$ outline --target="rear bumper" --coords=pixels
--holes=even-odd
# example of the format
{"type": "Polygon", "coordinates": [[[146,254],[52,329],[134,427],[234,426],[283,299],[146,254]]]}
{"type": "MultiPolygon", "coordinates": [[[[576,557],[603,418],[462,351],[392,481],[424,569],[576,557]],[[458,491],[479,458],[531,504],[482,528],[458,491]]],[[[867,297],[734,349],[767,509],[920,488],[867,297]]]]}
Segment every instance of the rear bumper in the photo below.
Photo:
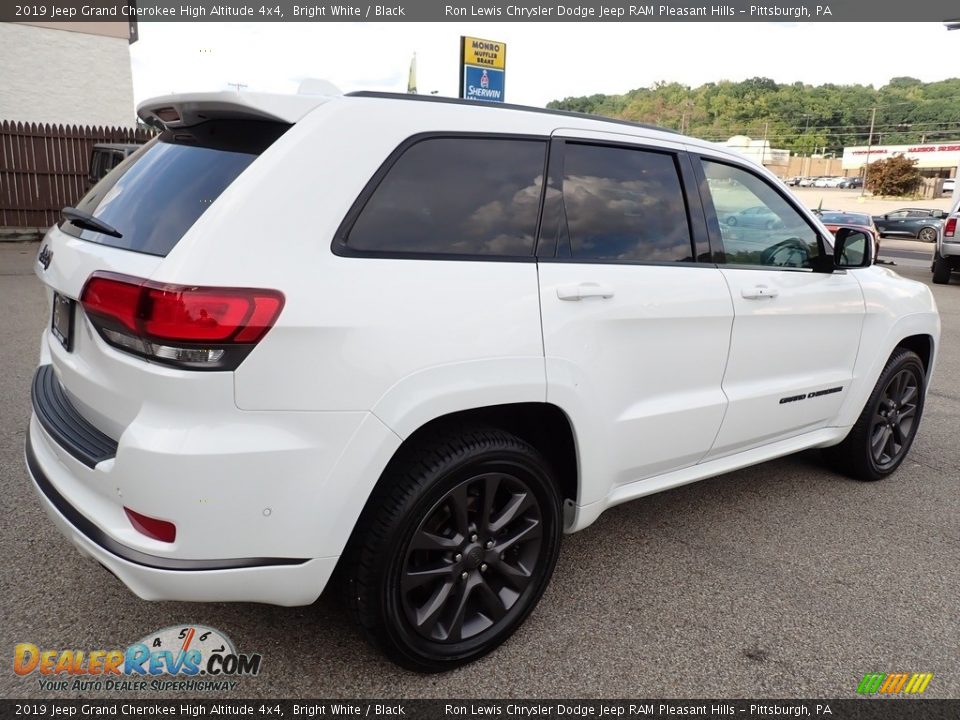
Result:
{"type": "Polygon", "coordinates": [[[938,245],[938,251],[942,258],[943,257],[953,259],[960,259],[960,242],[949,242],[945,239],[938,245]]]}
{"type": "Polygon", "coordinates": [[[295,559],[287,558],[239,558],[223,560],[178,559],[156,556],[122,545],[101,530],[74,507],[59,493],[44,471],[34,449],[32,427],[27,436],[25,451],[26,464],[35,490],[44,509],[60,530],[82,553],[101,563],[140,597],[147,600],[212,601],[248,601],[290,606],[311,604],[317,598],[333,572],[338,558],[295,559]]]}

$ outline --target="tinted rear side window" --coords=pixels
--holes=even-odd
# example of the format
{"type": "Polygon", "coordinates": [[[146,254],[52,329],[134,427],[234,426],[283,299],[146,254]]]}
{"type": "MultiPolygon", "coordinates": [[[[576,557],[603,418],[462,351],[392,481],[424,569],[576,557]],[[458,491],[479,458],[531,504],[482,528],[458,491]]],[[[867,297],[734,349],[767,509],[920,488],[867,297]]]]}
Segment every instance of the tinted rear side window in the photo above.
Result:
{"type": "Polygon", "coordinates": [[[379,183],[360,212],[346,238],[347,247],[353,250],[405,254],[438,254],[492,256],[532,256],[547,142],[537,140],[469,137],[447,138],[439,137],[422,140],[412,145],[399,157],[379,183]]]}
{"type": "Polygon", "coordinates": [[[674,157],[668,154],[630,148],[568,143],[564,152],[563,173],[563,205],[566,212],[571,256],[575,259],[611,261],[629,263],[694,262],[686,202],[674,157]]]}
{"type": "Polygon", "coordinates": [[[261,152],[290,127],[286,124],[258,121],[225,120],[207,122],[193,127],[166,131],[127,159],[90,190],[77,206],[116,229],[123,236],[119,238],[63,222],[60,228],[71,235],[102,244],[152,255],[165,256],[203,213],[261,152]]]}
{"type": "Polygon", "coordinates": [[[574,144],[568,143],[565,150],[562,194],[569,234],[571,255],[575,259],[652,263],[684,261],[693,262],[693,254],[685,199],[674,157],[668,154],[628,148],[574,144]]]}

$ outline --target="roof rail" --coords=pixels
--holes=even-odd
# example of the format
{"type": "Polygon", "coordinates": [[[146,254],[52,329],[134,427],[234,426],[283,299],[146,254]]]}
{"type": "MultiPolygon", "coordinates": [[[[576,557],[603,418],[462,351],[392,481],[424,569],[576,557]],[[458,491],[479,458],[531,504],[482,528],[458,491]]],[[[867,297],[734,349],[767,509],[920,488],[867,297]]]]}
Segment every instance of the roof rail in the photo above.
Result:
{"type": "Polygon", "coordinates": [[[345,94],[346,97],[360,97],[390,99],[434,103],[476,106],[492,108],[524,111],[557,116],[605,122],[675,134],[679,134],[674,130],[654,125],[634,122],[604,116],[565,110],[543,108],[514,104],[489,102],[456,98],[375,91],[356,91],[345,94]]]}

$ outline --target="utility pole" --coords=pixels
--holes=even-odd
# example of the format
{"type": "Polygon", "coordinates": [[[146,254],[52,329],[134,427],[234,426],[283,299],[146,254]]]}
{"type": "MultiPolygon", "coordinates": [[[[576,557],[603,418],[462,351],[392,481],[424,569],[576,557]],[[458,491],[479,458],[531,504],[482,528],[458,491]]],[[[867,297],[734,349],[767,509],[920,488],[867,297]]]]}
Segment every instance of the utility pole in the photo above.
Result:
{"type": "Polygon", "coordinates": [[[247,84],[239,83],[226,83],[227,85],[235,88],[237,93],[239,93],[241,88],[245,88],[249,86],[247,84]]]}
{"type": "MultiPolygon", "coordinates": [[[[806,136],[808,132],[811,114],[804,114],[806,122],[804,133],[804,147],[806,151],[806,136]]],[[[808,159],[806,172],[802,167],[801,175],[806,177],[809,170],[809,161],[808,159]]],[[[805,156],[809,157],[809,151],[805,152],[805,156]]]]}
{"type": "Polygon", "coordinates": [[[761,159],[761,166],[764,166],[765,160],[765,151],[767,142],[769,122],[765,122],[763,139],[761,159]]]}
{"type": "Polygon", "coordinates": [[[875,119],[877,107],[875,105],[872,109],[867,154],[864,169],[863,183],[861,190],[860,197],[862,198],[866,192],[867,178],[872,146],[873,134],[875,123],[875,119]]]}

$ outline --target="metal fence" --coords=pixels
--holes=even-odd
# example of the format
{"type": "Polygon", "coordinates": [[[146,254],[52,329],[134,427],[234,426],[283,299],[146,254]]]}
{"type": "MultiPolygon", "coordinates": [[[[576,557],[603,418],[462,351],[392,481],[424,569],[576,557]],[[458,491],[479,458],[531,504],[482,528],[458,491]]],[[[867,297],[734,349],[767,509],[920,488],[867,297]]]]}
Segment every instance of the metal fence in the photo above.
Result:
{"type": "Polygon", "coordinates": [[[68,126],[3,121],[0,125],[0,227],[15,228],[45,228],[58,221],[62,207],[75,204],[86,191],[91,151],[95,144],[109,142],[119,143],[146,142],[154,133],[139,129],[68,126]]]}

